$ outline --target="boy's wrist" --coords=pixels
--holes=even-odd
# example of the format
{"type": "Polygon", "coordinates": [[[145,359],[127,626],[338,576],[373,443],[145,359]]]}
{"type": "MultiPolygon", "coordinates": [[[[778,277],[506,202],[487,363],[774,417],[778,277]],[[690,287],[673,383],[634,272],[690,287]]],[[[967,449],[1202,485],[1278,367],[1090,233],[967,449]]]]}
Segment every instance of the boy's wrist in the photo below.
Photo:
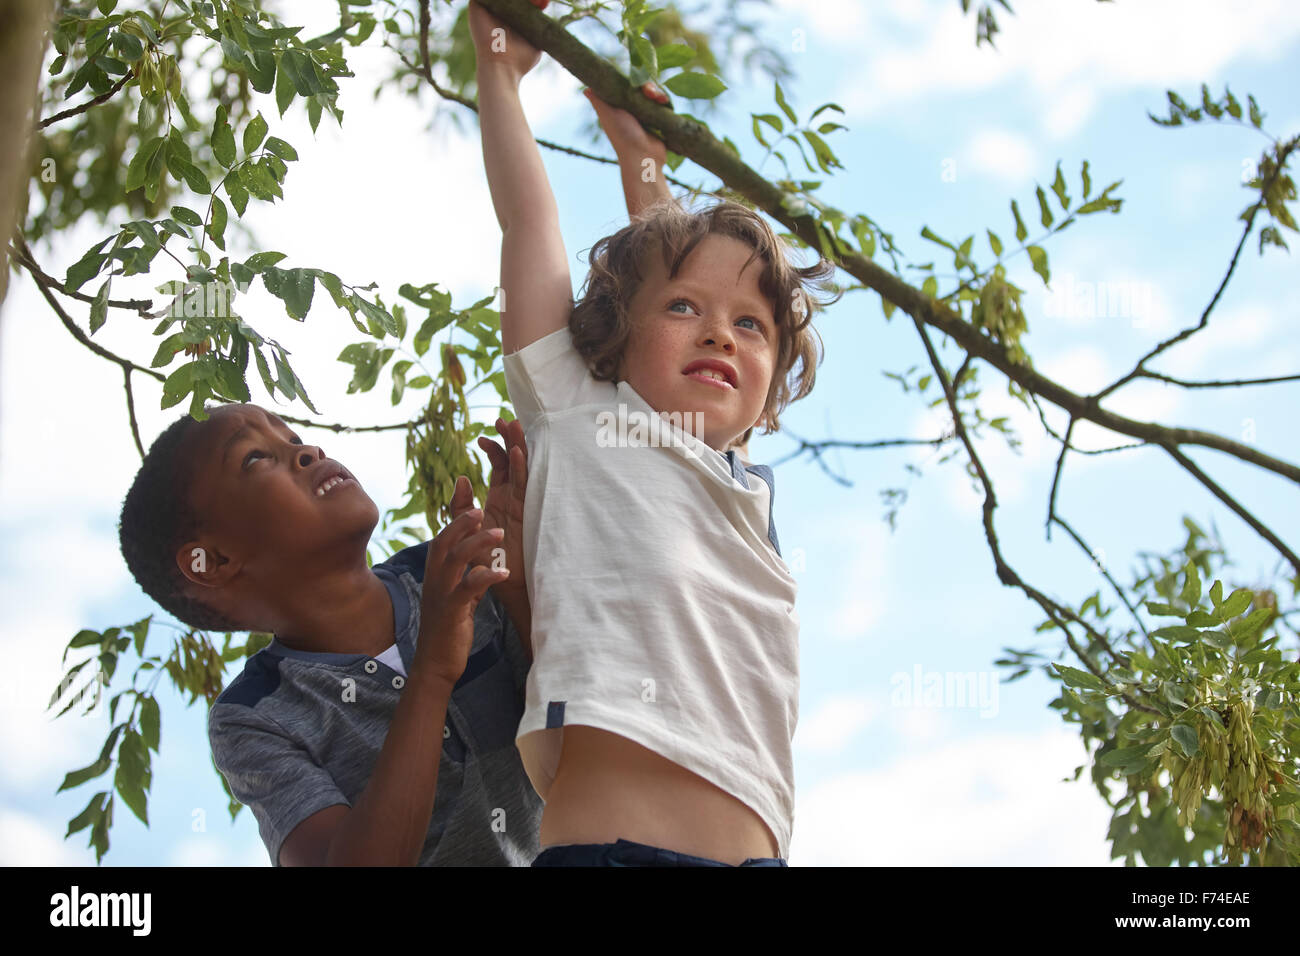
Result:
{"type": "Polygon", "coordinates": [[[480,58],[476,68],[476,78],[480,88],[504,85],[508,89],[517,90],[524,74],[518,71],[509,61],[490,58],[480,58]]]}

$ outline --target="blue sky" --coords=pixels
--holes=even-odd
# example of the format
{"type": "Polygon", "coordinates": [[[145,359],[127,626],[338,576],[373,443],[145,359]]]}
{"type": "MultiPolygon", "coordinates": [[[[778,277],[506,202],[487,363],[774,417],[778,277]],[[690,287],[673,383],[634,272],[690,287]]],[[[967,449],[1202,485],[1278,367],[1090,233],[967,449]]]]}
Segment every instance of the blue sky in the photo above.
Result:
{"type": "MultiPolygon", "coordinates": [[[[821,191],[826,201],[881,222],[914,262],[946,263],[919,234],[924,224],[950,239],[976,233],[979,261],[991,261],[982,230],[1013,235],[1008,200],[1018,198],[1032,230],[1034,183],[1049,184],[1060,159],[1073,196],[1084,158],[1098,187],[1122,177],[1123,214],[1091,216],[1048,243],[1054,285],[1132,290],[1139,304],[1119,316],[1060,313],[1023,256],[1007,266],[1026,294],[1027,346],[1038,368],[1079,392],[1097,388],[1126,371],[1151,344],[1194,322],[1217,286],[1238,237],[1242,170],[1266,142],[1256,131],[1212,124],[1167,130],[1150,123],[1170,87],[1195,100],[1201,81],[1257,97],[1276,136],[1300,129],[1292,64],[1300,51],[1300,10],[1278,0],[1260,0],[1233,12],[1206,2],[1024,3],[1002,19],[997,51],[974,48],[974,25],[953,0],[872,3],[780,0],[763,19],[765,36],[791,47],[789,97],[801,117],[830,99],[847,111],[831,142],[845,167],[821,191]]],[[[828,461],[853,483],[842,488],[805,460],[777,468],[776,521],[787,558],[800,557],[801,691],[792,864],[1107,864],[1107,809],[1088,782],[1062,783],[1086,757],[1077,734],[1046,708],[1053,686],[1037,675],[999,686],[1001,647],[1057,646],[1033,632],[1042,615],[1022,594],[999,586],[980,525],[980,499],[956,460],[940,466],[929,449],[833,453],[828,461]],[[916,675],[969,675],[988,695],[973,706],[908,706],[895,692],[916,675]],[[879,489],[906,486],[910,494],[892,534],[883,520],[879,489]]],[[[44,709],[65,643],[78,629],[127,623],[155,610],[128,575],[117,549],[115,519],[135,468],[118,371],[73,342],[23,276],[15,280],[0,328],[0,636],[12,658],[0,729],[0,863],[94,863],[83,834],[61,840],[95,785],[53,795],[65,772],[93,761],[109,725],[105,714],[51,721],[44,709]]],[[[390,301],[401,281],[438,281],[466,304],[495,287],[499,238],[482,172],[477,130],[427,129],[429,102],[369,93],[387,55],[372,43],[349,55],[358,78],[344,86],[342,134],[326,119],[314,139],[296,107],[280,122],[269,99],[262,112],[302,156],[290,169],[283,203],[251,206],[250,222],[265,247],[360,285],[375,280],[390,301]]],[[[1059,497],[1063,513],[1125,582],[1139,550],[1166,551],[1182,543],[1181,515],[1220,530],[1238,585],[1262,581],[1277,563],[1269,548],[1155,449],[1070,458],[1059,497]]],[[[928,437],[943,431],[945,416],[882,375],[926,363],[914,329],[901,313],[887,323],[874,293],[853,292],[817,320],[827,349],[814,393],[781,416],[786,428],[809,439],[928,437]]],[[[155,758],[149,829],[119,806],[106,865],[266,865],[267,857],[247,809],[232,827],[207,747],[203,708],[162,694],[162,754],[155,758]]],[[[1008,415],[1024,443],[1019,455],[992,437],[979,446],[999,490],[998,530],[1007,560],[1039,587],[1075,604],[1102,584],[1088,557],[1062,536],[1042,534],[1056,447],[985,367],[986,415],[1008,415]]],[[[1295,259],[1274,249],[1262,258],[1249,250],[1207,330],[1152,364],[1169,375],[1202,378],[1282,375],[1300,368],[1300,348],[1286,331],[1297,274],[1295,259]]],[[[402,421],[415,403],[392,408],[385,389],[348,397],[349,367],[333,359],[358,334],[319,298],[307,324],[294,323],[259,285],[238,306],[264,332],[286,342],[324,420],[361,424],[402,421]]],[[[1114,396],[1107,406],[1132,418],[1203,427],[1293,460],[1294,386],[1199,393],[1143,382],[1114,396]]],[[[614,170],[545,152],[578,288],[586,268],[577,256],[625,217],[614,170]]],[[[314,435],[328,453],[353,469],[382,510],[400,504],[406,483],[401,437],[314,435]]],[[[1207,451],[1189,454],[1290,542],[1300,529],[1293,486],[1207,451]]],[[[525,84],[525,104],[537,136],[575,144],[591,110],[572,79],[548,61],[525,84]]],[[[757,161],[748,114],[773,111],[770,86],[736,78],[712,124],[757,161]]],[[[148,324],[117,314],[95,338],[140,361],[153,356],[148,324]]],[[[38,253],[47,272],[58,275],[112,227],[83,228],[38,253]]],[[[157,410],[157,391],[142,385],[136,397],[146,444],[175,414],[157,410]]],[[[779,434],[751,442],[755,462],[783,458],[793,445],[779,434]]],[[[1080,427],[1075,439],[1087,448],[1122,443],[1123,437],[1080,427]]],[[[684,165],[678,174],[711,187],[713,178],[684,165]]],[[[254,382],[254,401],[273,407],[254,382]]]]}

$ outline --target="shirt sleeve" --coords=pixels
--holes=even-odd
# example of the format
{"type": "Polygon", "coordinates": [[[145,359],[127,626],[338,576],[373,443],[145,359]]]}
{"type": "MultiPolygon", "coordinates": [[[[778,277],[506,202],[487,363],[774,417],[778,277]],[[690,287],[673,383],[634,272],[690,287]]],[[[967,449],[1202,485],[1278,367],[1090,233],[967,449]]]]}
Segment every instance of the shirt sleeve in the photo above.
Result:
{"type": "Polygon", "coordinates": [[[567,408],[608,401],[616,391],[615,383],[595,380],[584,360],[574,347],[569,329],[565,326],[504,357],[503,361],[508,393],[516,415],[527,430],[540,416],[567,408]]]}
{"type": "Polygon", "coordinates": [[[260,835],[267,848],[272,866],[280,866],[279,855],[285,839],[301,822],[320,810],[336,805],[352,806],[329,773],[313,761],[305,750],[273,722],[245,705],[216,703],[209,713],[209,738],[214,763],[236,798],[250,809],[258,823],[260,835]]]}

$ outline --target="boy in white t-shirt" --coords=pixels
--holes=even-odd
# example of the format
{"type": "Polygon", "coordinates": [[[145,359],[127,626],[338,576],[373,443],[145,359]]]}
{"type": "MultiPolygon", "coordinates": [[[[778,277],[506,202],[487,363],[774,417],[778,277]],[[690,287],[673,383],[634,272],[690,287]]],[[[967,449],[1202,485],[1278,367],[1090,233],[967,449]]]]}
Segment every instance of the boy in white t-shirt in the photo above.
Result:
{"type": "Polygon", "coordinates": [[[479,108],[487,177],[502,230],[503,341],[508,388],[530,448],[524,531],[525,575],[531,602],[534,657],[517,743],[526,771],[545,803],[536,865],[785,865],[793,821],[792,739],[797,718],[798,658],[794,579],[782,560],[772,516],[773,472],[749,463],[743,448],[756,425],[775,431],[779,411],[811,389],[819,356],[808,293],[834,272],[826,261],[804,269],[787,262],[785,247],[761,217],[732,202],[689,214],[673,203],[658,173],[665,149],[627,114],[592,100],[626,171],[630,149],[652,160],[656,174],[635,202],[627,189],[633,224],[594,244],[584,295],[575,307],[554,198],[520,103],[517,86],[540,54],[475,2],[469,20],[478,53],[479,108]]]}

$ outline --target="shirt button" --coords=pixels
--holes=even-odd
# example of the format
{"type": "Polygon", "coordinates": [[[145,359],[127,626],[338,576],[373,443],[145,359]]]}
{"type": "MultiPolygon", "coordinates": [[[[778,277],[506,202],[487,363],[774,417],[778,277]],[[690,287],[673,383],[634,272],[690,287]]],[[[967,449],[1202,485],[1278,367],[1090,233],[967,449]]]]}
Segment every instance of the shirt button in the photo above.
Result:
{"type": "Polygon", "coordinates": [[[449,739],[451,735],[451,731],[449,725],[444,725],[444,739],[449,739]]]}
{"type": "Polygon", "coordinates": [[[376,672],[378,668],[377,662],[373,660],[366,660],[364,667],[366,672],[372,674],[376,672]]]}
{"type": "Polygon", "coordinates": [[[392,686],[396,689],[400,690],[404,684],[404,678],[399,675],[392,677],[392,686]]]}

